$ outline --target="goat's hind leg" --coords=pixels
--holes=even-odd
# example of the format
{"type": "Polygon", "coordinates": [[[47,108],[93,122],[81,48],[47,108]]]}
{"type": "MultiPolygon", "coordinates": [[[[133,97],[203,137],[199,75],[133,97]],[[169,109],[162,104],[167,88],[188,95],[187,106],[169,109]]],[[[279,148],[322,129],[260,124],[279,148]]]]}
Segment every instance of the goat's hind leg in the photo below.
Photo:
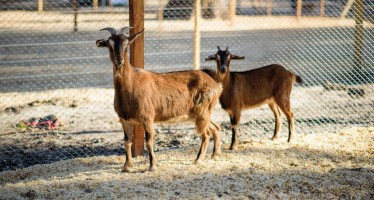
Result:
{"type": "Polygon", "coordinates": [[[124,133],[125,147],[126,162],[125,163],[122,169],[123,172],[130,172],[131,169],[133,165],[132,158],[132,154],[131,150],[133,133],[131,124],[127,123],[126,122],[125,120],[121,119],[120,120],[120,121],[122,125],[124,133]]]}
{"type": "Polygon", "coordinates": [[[196,164],[201,164],[202,162],[202,160],[204,160],[209,142],[210,135],[208,131],[206,132],[201,135],[202,139],[202,143],[196,160],[195,163],[196,164]]]}
{"type": "Polygon", "coordinates": [[[269,106],[274,114],[275,119],[275,123],[274,134],[272,138],[270,139],[272,140],[276,140],[278,137],[278,135],[280,131],[282,123],[282,114],[280,109],[277,104],[273,102],[274,103],[269,103],[269,106]]]}
{"type": "Polygon", "coordinates": [[[149,170],[152,171],[156,171],[157,167],[157,159],[155,158],[154,149],[153,151],[154,136],[154,132],[152,123],[148,123],[144,125],[146,140],[146,145],[148,152],[150,161],[150,165],[149,170]]]}
{"type": "Polygon", "coordinates": [[[291,142],[292,140],[293,135],[294,131],[294,119],[293,112],[292,112],[290,103],[289,96],[288,99],[282,102],[282,101],[278,103],[279,107],[283,112],[286,116],[288,121],[289,129],[289,133],[287,142],[291,142]]]}
{"type": "Polygon", "coordinates": [[[220,128],[217,124],[212,121],[210,121],[210,125],[209,129],[210,131],[213,135],[214,143],[214,147],[212,157],[214,160],[217,156],[221,155],[221,147],[220,149],[221,142],[220,133],[221,129],[220,128]]]}

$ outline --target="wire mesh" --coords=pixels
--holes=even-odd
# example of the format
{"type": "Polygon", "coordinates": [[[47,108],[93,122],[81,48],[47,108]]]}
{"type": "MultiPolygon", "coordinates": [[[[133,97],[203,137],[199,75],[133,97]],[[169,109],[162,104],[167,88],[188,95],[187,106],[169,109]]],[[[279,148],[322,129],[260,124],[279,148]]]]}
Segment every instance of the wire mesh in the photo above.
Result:
{"type": "MultiPolygon", "coordinates": [[[[38,164],[49,163],[71,158],[101,155],[123,154],[123,132],[113,107],[112,67],[106,50],[95,48],[96,39],[108,38],[108,32],[99,32],[100,28],[111,27],[118,29],[129,24],[129,4],[127,0],[16,0],[0,1],[0,56],[0,125],[0,171],[16,169],[38,164]]],[[[356,25],[354,7],[348,8],[346,15],[341,16],[349,1],[342,0],[302,0],[301,15],[297,16],[297,0],[201,0],[200,28],[201,34],[200,54],[202,67],[215,69],[215,63],[204,62],[204,58],[216,52],[216,46],[229,47],[231,54],[246,56],[245,60],[232,62],[231,71],[245,71],[276,63],[284,66],[304,79],[304,85],[295,85],[291,99],[295,120],[296,133],[311,133],[332,132],[349,126],[372,126],[374,121],[373,111],[374,21],[374,2],[364,0],[363,25],[356,25]],[[362,49],[357,45],[360,40],[356,33],[359,29],[363,30],[362,49]]],[[[193,69],[194,0],[145,0],[145,69],[158,72],[193,69]]],[[[243,111],[239,131],[240,140],[259,137],[271,137],[274,126],[274,117],[268,106],[264,105],[259,108],[243,111]]],[[[194,133],[193,124],[162,125],[156,125],[155,151],[197,144],[201,141],[194,133]]],[[[221,134],[223,143],[230,143],[231,135],[228,114],[218,106],[211,117],[224,128],[221,134]]],[[[288,124],[284,118],[281,139],[285,140],[288,124]]]]}

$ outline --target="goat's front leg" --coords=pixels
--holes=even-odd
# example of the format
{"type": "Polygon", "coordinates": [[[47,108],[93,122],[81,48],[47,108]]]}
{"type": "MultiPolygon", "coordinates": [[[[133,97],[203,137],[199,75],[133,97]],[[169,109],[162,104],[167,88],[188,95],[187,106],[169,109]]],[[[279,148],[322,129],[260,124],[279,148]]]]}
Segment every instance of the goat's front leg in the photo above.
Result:
{"type": "Polygon", "coordinates": [[[232,132],[232,140],[230,148],[230,150],[236,150],[238,146],[239,141],[238,140],[238,133],[237,128],[239,124],[240,119],[241,111],[237,111],[232,114],[230,114],[230,120],[232,132]]]}
{"type": "Polygon", "coordinates": [[[131,150],[133,133],[131,124],[126,123],[126,121],[122,119],[120,119],[124,132],[125,147],[126,161],[122,169],[123,172],[130,172],[131,169],[133,165],[132,158],[132,154],[131,150]]]}
{"type": "Polygon", "coordinates": [[[146,123],[148,124],[144,125],[146,140],[146,145],[149,155],[150,161],[150,165],[149,170],[152,171],[156,171],[157,167],[157,160],[155,157],[153,148],[154,138],[154,132],[152,123],[146,123]]]}

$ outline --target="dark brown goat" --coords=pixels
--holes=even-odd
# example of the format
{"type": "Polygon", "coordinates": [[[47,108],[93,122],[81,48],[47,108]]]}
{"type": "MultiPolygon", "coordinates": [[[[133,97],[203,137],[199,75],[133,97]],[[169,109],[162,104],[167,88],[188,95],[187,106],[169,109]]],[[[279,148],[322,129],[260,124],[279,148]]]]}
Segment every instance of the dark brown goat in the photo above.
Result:
{"type": "Polygon", "coordinates": [[[275,128],[272,140],[275,140],[278,136],[281,126],[281,110],[286,115],[289,126],[288,142],[290,142],[294,131],[294,123],[293,112],[291,111],[290,98],[291,91],[295,80],[299,83],[303,83],[301,77],[287,70],[280,65],[275,64],[252,70],[241,72],[230,72],[230,60],[243,60],[245,57],[233,55],[229,52],[227,47],[223,52],[218,46],[218,51],[217,53],[206,58],[205,61],[215,60],[217,64],[217,69],[218,73],[211,73],[211,76],[223,83],[223,91],[220,97],[220,103],[223,109],[227,111],[230,117],[230,121],[232,130],[232,141],[230,149],[233,150],[237,148],[238,142],[238,136],[237,127],[239,124],[242,109],[250,109],[258,107],[264,104],[268,104],[275,116],[275,128]]]}
{"type": "Polygon", "coordinates": [[[107,47],[109,50],[109,56],[113,64],[113,76],[115,93],[114,106],[124,130],[125,138],[126,161],[123,167],[123,171],[130,171],[132,164],[131,146],[132,144],[132,132],[128,131],[128,126],[137,123],[143,126],[146,136],[146,145],[149,153],[150,161],[150,170],[154,171],[158,165],[154,155],[153,146],[154,131],[153,126],[154,122],[170,122],[193,121],[196,126],[197,133],[201,135],[202,139],[202,144],[196,160],[197,163],[204,159],[209,141],[210,133],[212,133],[214,138],[214,144],[213,157],[220,155],[220,127],[209,119],[213,109],[217,102],[222,90],[222,84],[218,83],[207,74],[199,70],[195,70],[165,73],[154,73],[143,69],[135,68],[129,63],[127,52],[127,48],[143,31],[127,37],[124,33],[129,27],[124,27],[118,35],[114,28],[108,28],[102,29],[110,32],[111,36],[106,40],[104,39],[96,41],[97,47],[107,47]]]}

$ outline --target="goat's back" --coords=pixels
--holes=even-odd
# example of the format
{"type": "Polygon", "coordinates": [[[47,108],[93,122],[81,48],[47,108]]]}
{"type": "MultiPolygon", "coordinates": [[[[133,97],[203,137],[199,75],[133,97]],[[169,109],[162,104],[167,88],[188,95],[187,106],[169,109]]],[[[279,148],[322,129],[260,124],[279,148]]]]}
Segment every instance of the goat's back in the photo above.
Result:
{"type": "MultiPolygon", "coordinates": [[[[228,97],[221,100],[225,100],[230,102],[229,98],[235,98],[231,100],[232,101],[236,101],[235,104],[240,103],[244,107],[256,107],[268,102],[281,93],[290,92],[295,81],[295,75],[280,65],[273,64],[271,65],[243,72],[230,72],[230,87],[226,89],[230,90],[228,97]]],[[[225,94],[228,91],[224,91],[225,94]]]]}
{"type": "Polygon", "coordinates": [[[160,121],[158,122],[173,120],[185,115],[191,120],[202,114],[208,110],[210,113],[213,106],[214,107],[222,90],[221,84],[213,80],[210,76],[199,70],[190,70],[188,71],[181,71],[165,73],[155,73],[143,71],[143,72],[148,74],[143,81],[141,77],[138,78],[139,84],[145,84],[145,87],[138,87],[138,89],[144,91],[137,91],[142,94],[140,98],[144,98],[138,102],[146,104],[139,107],[146,107],[147,112],[154,112],[154,121],[160,121]]]}

